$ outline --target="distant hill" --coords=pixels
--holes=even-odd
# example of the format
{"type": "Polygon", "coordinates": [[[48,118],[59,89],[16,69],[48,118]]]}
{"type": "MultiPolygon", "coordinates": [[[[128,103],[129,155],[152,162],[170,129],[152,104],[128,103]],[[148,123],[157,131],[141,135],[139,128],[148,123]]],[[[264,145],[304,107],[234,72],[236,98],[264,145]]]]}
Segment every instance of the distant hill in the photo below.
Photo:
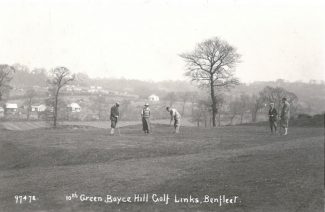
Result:
{"type": "MultiPolygon", "coordinates": [[[[110,90],[135,94],[143,98],[145,98],[152,94],[156,94],[160,97],[164,97],[169,92],[176,92],[174,93],[189,91],[196,91],[200,90],[194,85],[196,84],[189,81],[162,81],[158,82],[126,79],[122,78],[118,79],[106,78],[90,78],[87,74],[81,73],[76,73],[76,79],[73,84],[86,87],[93,86],[100,86],[108,90],[110,90]]],[[[266,82],[255,82],[248,84],[243,83],[230,90],[227,95],[231,97],[239,96],[240,94],[245,93],[249,95],[258,94],[265,86],[278,87],[282,87],[291,92],[295,93],[299,99],[299,103],[303,105],[304,108],[306,108],[305,113],[312,114],[323,113],[325,110],[325,83],[323,82],[318,84],[313,82],[309,83],[301,82],[288,82],[279,78],[279,80],[266,82]]],[[[11,85],[15,88],[28,88],[34,86],[45,87],[47,86],[46,81],[49,73],[44,69],[37,69],[29,70],[26,66],[15,64],[16,69],[11,85]]]]}

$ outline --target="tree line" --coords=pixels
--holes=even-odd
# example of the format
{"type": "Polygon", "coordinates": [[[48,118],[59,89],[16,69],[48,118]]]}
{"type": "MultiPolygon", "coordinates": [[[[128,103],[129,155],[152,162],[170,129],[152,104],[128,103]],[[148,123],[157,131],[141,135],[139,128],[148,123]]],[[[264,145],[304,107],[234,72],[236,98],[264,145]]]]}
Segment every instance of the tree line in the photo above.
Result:
{"type": "MultiPolygon", "coordinates": [[[[75,79],[75,75],[73,75],[69,69],[65,67],[57,67],[52,69],[48,75],[47,82],[49,86],[49,95],[46,101],[48,106],[50,106],[52,114],[53,122],[53,126],[55,127],[57,126],[58,110],[60,102],[60,93],[62,90],[62,88],[75,79]]],[[[0,65],[0,103],[3,99],[3,95],[9,93],[10,89],[12,89],[10,83],[16,70],[19,70],[20,67],[13,66],[7,65],[0,65]]],[[[27,113],[27,120],[30,114],[31,109],[32,99],[37,95],[34,89],[30,89],[26,91],[27,102],[28,106],[27,113]]]]}
{"type": "MultiPolygon", "coordinates": [[[[267,86],[256,94],[251,95],[243,92],[243,93],[234,96],[231,92],[225,92],[217,94],[215,97],[217,103],[216,107],[218,112],[216,116],[216,125],[221,125],[221,120],[224,122],[228,120],[228,124],[233,124],[235,118],[239,118],[241,124],[244,120],[244,116],[249,114],[250,118],[249,122],[253,122],[262,121],[257,119],[258,114],[262,114],[264,121],[271,102],[275,103],[276,110],[281,112],[281,99],[284,97],[288,98],[291,105],[291,113],[294,117],[299,112],[298,97],[292,92],[280,87],[273,87],[267,86]]],[[[188,117],[199,126],[202,122],[205,126],[212,125],[213,127],[212,116],[212,102],[208,92],[203,90],[193,92],[170,92],[166,94],[163,100],[169,105],[178,107],[182,116],[188,117]]]]}

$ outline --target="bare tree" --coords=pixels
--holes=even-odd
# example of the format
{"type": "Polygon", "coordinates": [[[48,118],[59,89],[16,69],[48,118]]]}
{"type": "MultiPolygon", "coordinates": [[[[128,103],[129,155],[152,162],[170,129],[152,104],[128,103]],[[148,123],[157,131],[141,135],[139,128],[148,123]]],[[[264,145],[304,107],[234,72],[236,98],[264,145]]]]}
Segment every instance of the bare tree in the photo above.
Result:
{"type": "Polygon", "coordinates": [[[212,117],[213,127],[217,126],[216,125],[216,114],[218,113],[217,104],[216,91],[217,89],[228,88],[239,83],[238,79],[234,77],[234,70],[237,63],[239,62],[240,56],[236,51],[236,49],[230,45],[225,41],[221,40],[217,37],[204,41],[198,44],[196,48],[193,52],[181,54],[180,57],[182,57],[186,63],[187,70],[186,75],[190,77],[194,81],[198,82],[199,85],[206,88],[209,88],[209,92],[212,102],[211,108],[212,110],[212,117]]]}
{"type": "Polygon", "coordinates": [[[225,102],[225,96],[223,94],[220,94],[216,95],[217,104],[218,114],[218,126],[221,126],[221,112],[225,102]]]}
{"type": "Polygon", "coordinates": [[[197,123],[197,127],[201,126],[200,125],[201,120],[202,122],[202,113],[201,108],[197,107],[198,108],[193,108],[193,111],[191,117],[192,117],[192,121],[197,123]]]}
{"type": "Polygon", "coordinates": [[[26,101],[27,105],[27,120],[29,120],[30,116],[31,109],[33,100],[36,95],[36,91],[34,89],[30,89],[26,91],[25,95],[27,99],[26,101]]]}
{"type": "Polygon", "coordinates": [[[260,109],[264,107],[263,98],[259,97],[261,96],[253,95],[250,99],[250,110],[252,118],[252,122],[256,122],[257,118],[257,114],[260,109]]]}
{"type": "Polygon", "coordinates": [[[70,82],[74,80],[75,76],[71,74],[70,70],[65,67],[57,67],[51,70],[51,72],[52,78],[48,80],[49,85],[50,83],[51,88],[50,92],[52,93],[52,96],[51,96],[53,100],[52,102],[53,106],[53,126],[55,127],[57,126],[58,110],[59,100],[60,90],[70,82]]]}
{"type": "Polygon", "coordinates": [[[4,64],[0,64],[0,101],[2,101],[4,94],[6,94],[12,88],[9,84],[13,77],[12,74],[14,73],[15,69],[11,66],[4,64]]]}
{"type": "Polygon", "coordinates": [[[281,87],[275,87],[275,88],[268,86],[266,86],[259,94],[261,99],[263,99],[263,103],[266,104],[268,104],[272,102],[275,103],[275,107],[279,112],[281,109],[281,102],[282,98],[286,97],[291,105],[290,109],[292,114],[294,114],[295,111],[297,106],[298,98],[293,92],[290,92],[285,89],[281,87]]]}
{"type": "Polygon", "coordinates": [[[241,111],[240,105],[240,101],[237,97],[236,99],[230,102],[229,105],[230,120],[230,124],[234,124],[233,123],[234,118],[238,115],[240,115],[241,111]]]}
{"type": "Polygon", "coordinates": [[[208,117],[209,110],[210,106],[209,101],[205,99],[198,99],[196,105],[195,109],[194,107],[193,110],[192,117],[192,121],[196,122],[198,127],[200,126],[200,122],[204,121],[204,126],[207,127],[208,117]]]}
{"type": "Polygon", "coordinates": [[[239,98],[239,105],[240,121],[241,125],[243,122],[243,118],[246,112],[246,111],[250,109],[249,107],[250,107],[249,99],[250,97],[246,94],[241,94],[239,98]]]}

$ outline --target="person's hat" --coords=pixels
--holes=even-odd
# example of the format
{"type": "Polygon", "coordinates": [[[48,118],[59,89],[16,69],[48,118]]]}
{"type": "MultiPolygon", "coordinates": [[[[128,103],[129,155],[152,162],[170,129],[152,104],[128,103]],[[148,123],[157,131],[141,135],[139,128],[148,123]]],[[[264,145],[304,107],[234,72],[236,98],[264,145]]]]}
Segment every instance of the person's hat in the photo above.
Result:
{"type": "Polygon", "coordinates": [[[146,102],[144,106],[149,106],[148,102],[147,104],[146,102]]]}
{"type": "Polygon", "coordinates": [[[116,105],[119,106],[120,105],[119,102],[116,102],[116,105]]]}
{"type": "Polygon", "coordinates": [[[288,99],[285,97],[283,97],[282,100],[285,101],[288,99]]]}
{"type": "Polygon", "coordinates": [[[270,105],[274,105],[273,101],[272,103],[271,101],[270,105]]]}

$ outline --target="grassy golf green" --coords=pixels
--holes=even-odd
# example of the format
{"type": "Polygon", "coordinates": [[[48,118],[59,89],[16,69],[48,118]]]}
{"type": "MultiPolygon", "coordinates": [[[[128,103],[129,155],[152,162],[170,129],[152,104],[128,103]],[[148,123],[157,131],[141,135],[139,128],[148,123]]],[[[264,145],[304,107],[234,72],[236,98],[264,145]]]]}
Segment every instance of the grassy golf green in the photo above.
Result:
{"type": "Polygon", "coordinates": [[[121,136],[109,136],[109,130],[87,127],[66,127],[55,129],[38,129],[26,131],[0,131],[0,211],[303,211],[323,211],[324,171],[324,128],[290,128],[288,137],[271,135],[264,127],[238,126],[209,129],[190,127],[184,127],[178,135],[172,134],[169,125],[153,125],[153,135],[144,135],[141,130],[141,126],[132,126],[120,128],[121,136]],[[101,197],[106,200],[107,195],[126,197],[145,194],[149,194],[149,202],[112,203],[84,201],[79,200],[81,195],[101,197]],[[230,198],[237,195],[237,203],[218,205],[219,197],[223,195],[230,198]],[[15,196],[35,196],[36,200],[29,201],[23,200],[21,204],[15,202],[15,196]],[[198,198],[198,203],[187,203],[175,202],[175,194],[179,201],[198,198]],[[154,202],[152,198],[154,194],[162,197],[160,202],[154,202]],[[167,205],[163,198],[163,194],[168,194],[170,199],[167,205]],[[212,202],[203,202],[206,195],[212,198],[212,202]],[[79,198],[66,199],[76,192],[79,198]]]}

